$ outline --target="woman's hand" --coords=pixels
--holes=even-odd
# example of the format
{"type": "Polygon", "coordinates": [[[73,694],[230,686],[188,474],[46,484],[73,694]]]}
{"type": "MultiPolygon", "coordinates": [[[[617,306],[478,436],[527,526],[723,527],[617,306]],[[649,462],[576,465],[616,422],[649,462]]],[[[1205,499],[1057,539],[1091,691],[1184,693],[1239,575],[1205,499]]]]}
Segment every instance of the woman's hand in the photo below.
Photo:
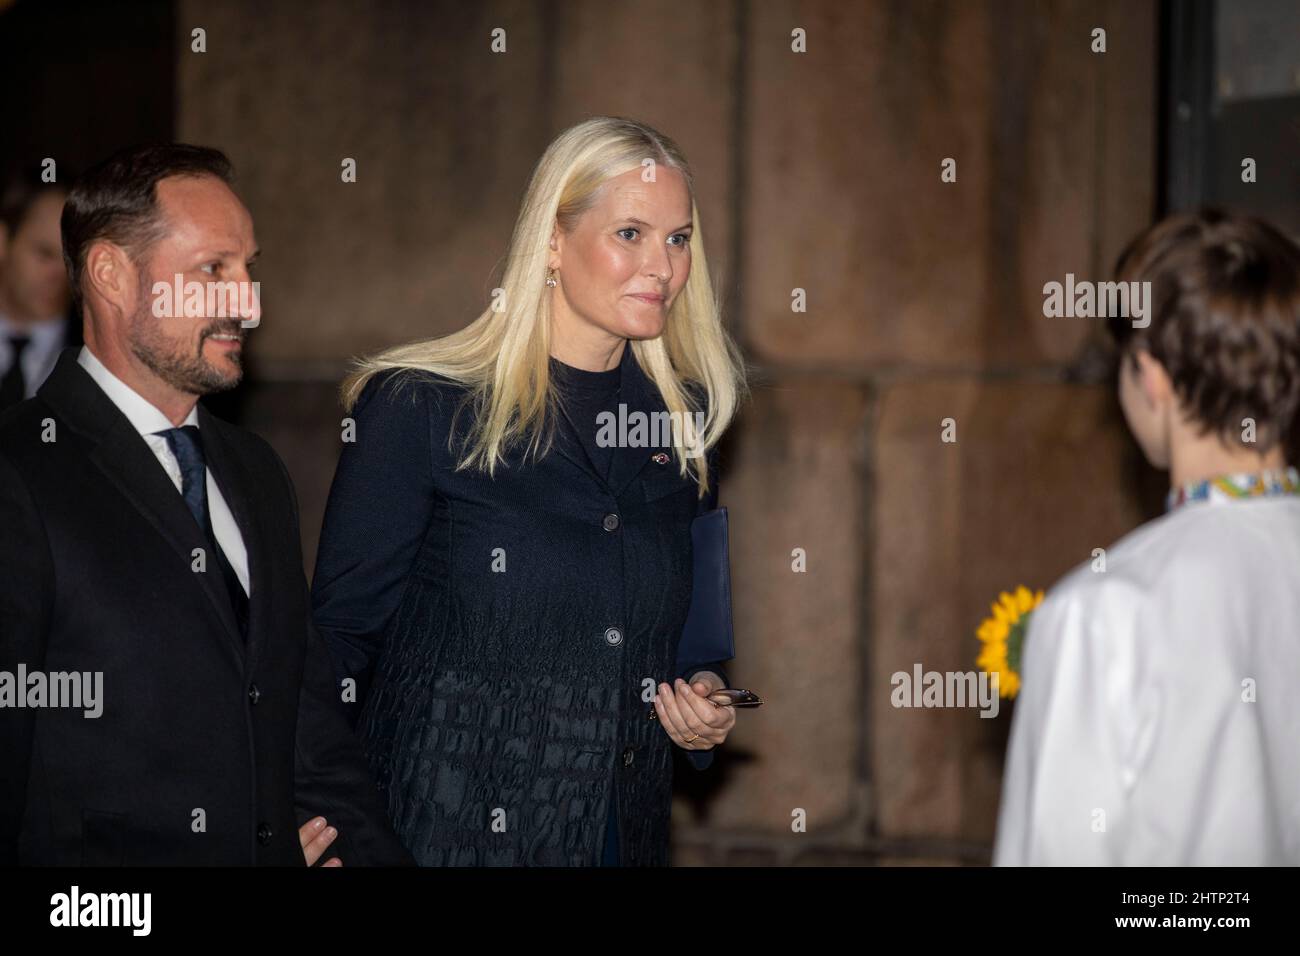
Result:
{"type": "MultiPolygon", "coordinates": [[[[319,816],[302,825],[299,830],[300,840],[307,866],[312,867],[338,835],[335,828],[327,826],[325,818],[319,816]]],[[[337,867],[343,865],[341,859],[336,855],[321,865],[325,867],[337,867]]]]}
{"type": "Polygon", "coordinates": [[[708,695],[725,687],[719,675],[709,671],[702,671],[695,675],[692,683],[688,684],[680,678],[676,679],[674,688],[665,683],[660,684],[654,702],[661,726],[676,745],[688,750],[707,750],[723,743],[736,721],[734,707],[716,705],[706,699],[708,695]]]}

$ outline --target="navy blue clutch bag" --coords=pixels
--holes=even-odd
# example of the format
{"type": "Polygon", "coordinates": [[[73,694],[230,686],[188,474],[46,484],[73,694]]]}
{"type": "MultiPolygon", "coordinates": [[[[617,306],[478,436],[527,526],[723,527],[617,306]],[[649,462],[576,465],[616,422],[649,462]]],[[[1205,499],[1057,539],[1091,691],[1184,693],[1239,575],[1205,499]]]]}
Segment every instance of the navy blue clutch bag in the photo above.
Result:
{"type": "Polygon", "coordinates": [[[728,517],[726,507],[721,507],[698,516],[692,521],[693,573],[691,601],[677,651],[678,673],[686,673],[693,667],[732,659],[735,655],[733,632],[728,542],[728,517]]]}

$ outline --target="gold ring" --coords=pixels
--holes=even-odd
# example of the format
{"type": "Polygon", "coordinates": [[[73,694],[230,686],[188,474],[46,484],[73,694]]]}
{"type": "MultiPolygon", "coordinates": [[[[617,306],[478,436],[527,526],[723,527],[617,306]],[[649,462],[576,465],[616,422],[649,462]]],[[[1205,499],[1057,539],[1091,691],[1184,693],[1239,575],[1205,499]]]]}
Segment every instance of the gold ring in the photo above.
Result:
{"type": "Polygon", "coordinates": [[[700,734],[696,734],[689,738],[686,738],[684,742],[688,743],[700,738],[700,734]]]}

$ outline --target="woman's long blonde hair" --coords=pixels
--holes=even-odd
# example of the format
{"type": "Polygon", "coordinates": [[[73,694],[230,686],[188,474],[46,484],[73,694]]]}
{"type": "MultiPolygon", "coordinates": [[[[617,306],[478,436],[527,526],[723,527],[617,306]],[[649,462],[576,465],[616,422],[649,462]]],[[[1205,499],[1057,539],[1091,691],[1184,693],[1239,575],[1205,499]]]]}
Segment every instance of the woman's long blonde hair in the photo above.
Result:
{"type": "MultiPolygon", "coordinates": [[[[734,416],[745,389],[743,362],[720,320],[720,309],[708,271],[691,170],[674,141],[643,124],[626,118],[597,116],[567,129],[550,144],[534,170],[513,232],[500,295],[466,328],[441,337],[398,346],[359,361],[340,387],[344,408],[350,412],[369,378],[382,371],[398,368],[431,373],[467,387],[474,418],[456,469],[476,467],[492,475],[507,449],[526,441],[526,456],[544,454],[551,442],[558,401],[549,374],[551,328],[550,289],[545,285],[553,227],[569,231],[595,202],[602,183],[651,161],[681,172],[691,197],[691,272],[668,313],[664,334],[653,340],[630,340],[636,362],[660,392],[668,412],[692,422],[694,412],[705,411],[703,434],[695,439],[705,452],[715,446],[734,416]],[[687,385],[702,393],[704,408],[700,410],[687,385]]],[[[692,472],[702,496],[710,484],[704,456],[680,455],[682,475],[692,472]]]]}

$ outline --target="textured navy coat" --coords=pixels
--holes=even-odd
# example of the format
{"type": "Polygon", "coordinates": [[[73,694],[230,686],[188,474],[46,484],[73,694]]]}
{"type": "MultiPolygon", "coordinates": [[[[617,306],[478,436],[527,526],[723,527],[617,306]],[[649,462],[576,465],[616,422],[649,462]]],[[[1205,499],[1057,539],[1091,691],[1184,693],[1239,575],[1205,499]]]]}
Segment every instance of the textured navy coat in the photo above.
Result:
{"type": "MultiPolygon", "coordinates": [[[[333,650],[340,678],[358,681],[358,729],[399,838],[423,865],[596,865],[600,859],[612,786],[616,786],[620,856],[623,865],[667,864],[674,743],[648,714],[657,683],[677,677],[675,655],[691,597],[691,521],[716,504],[716,472],[709,495],[700,500],[694,482],[680,475],[676,450],[665,463],[655,447],[616,447],[607,480],[599,477],[571,426],[561,418],[552,450],[538,461],[512,454],[494,476],[454,466],[471,410],[457,414],[465,389],[420,373],[387,373],[368,381],[354,409],[355,442],[345,443],[329,498],[313,585],[316,624],[333,650]]],[[[634,411],[664,411],[662,399],[626,347],[622,361],[620,400],[634,411]]],[[[697,768],[708,766],[712,751],[689,751],[697,768]]]]}

